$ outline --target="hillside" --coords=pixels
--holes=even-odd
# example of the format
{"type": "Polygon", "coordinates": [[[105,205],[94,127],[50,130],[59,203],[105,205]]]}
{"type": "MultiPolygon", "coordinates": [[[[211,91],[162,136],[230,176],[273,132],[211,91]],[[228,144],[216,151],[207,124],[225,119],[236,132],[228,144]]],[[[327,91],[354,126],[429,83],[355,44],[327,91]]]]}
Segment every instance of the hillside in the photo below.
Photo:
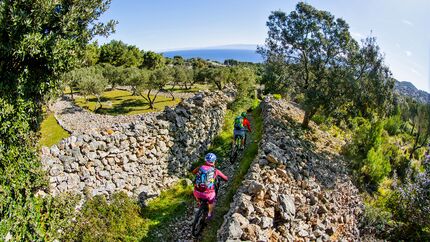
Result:
{"type": "Polygon", "coordinates": [[[400,82],[396,80],[395,82],[395,86],[396,92],[402,95],[410,97],[417,101],[425,103],[430,103],[430,93],[417,89],[412,83],[404,81],[400,82]]]}

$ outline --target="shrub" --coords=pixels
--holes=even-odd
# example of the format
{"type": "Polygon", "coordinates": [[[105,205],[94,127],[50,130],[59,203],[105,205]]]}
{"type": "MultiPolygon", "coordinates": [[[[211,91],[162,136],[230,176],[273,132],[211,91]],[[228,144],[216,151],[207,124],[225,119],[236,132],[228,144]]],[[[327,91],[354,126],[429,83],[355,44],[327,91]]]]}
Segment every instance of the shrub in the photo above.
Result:
{"type": "Polygon", "coordinates": [[[381,235],[385,237],[386,235],[385,233],[391,229],[390,223],[391,221],[391,216],[392,216],[390,211],[388,211],[382,207],[374,205],[375,204],[365,203],[364,212],[363,216],[362,217],[362,223],[364,226],[363,230],[367,233],[381,235]]]}
{"type": "Polygon", "coordinates": [[[38,154],[35,148],[36,136],[42,116],[43,99],[58,88],[61,75],[81,63],[80,57],[89,40],[99,34],[108,35],[115,23],[104,24],[98,21],[102,13],[107,10],[110,1],[101,0],[73,1],[0,1],[0,35],[2,39],[0,46],[2,58],[0,66],[1,85],[0,92],[0,239],[4,239],[7,235],[13,241],[51,241],[53,237],[49,234],[57,231],[49,229],[62,219],[66,219],[59,210],[54,220],[55,214],[46,209],[43,199],[35,196],[35,192],[42,189],[46,189],[48,182],[41,167],[38,154]]]}
{"type": "Polygon", "coordinates": [[[277,100],[281,100],[282,98],[281,94],[273,94],[273,98],[275,98],[277,100]]]}
{"type": "Polygon", "coordinates": [[[321,115],[316,114],[316,115],[313,116],[311,120],[313,121],[318,125],[320,125],[325,122],[325,117],[321,115]]]}
{"type": "Polygon", "coordinates": [[[384,127],[384,128],[389,134],[393,136],[394,135],[398,134],[399,131],[401,126],[402,126],[402,121],[400,116],[398,115],[388,118],[385,122],[384,127]]]}
{"type": "Polygon", "coordinates": [[[141,209],[138,203],[135,199],[128,197],[125,193],[122,192],[118,193],[114,193],[109,203],[103,195],[96,196],[90,199],[85,203],[77,217],[75,226],[70,229],[64,238],[65,240],[88,241],[138,241],[143,237],[145,232],[142,228],[144,225],[145,220],[140,216],[141,209]]]}
{"type": "Polygon", "coordinates": [[[364,163],[360,171],[364,177],[364,182],[369,184],[371,187],[376,188],[380,181],[385,177],[391,172],[391,166],[388,159],[384,155],[382,149],[379,147],[376,148],[372,147],[369,151],[366,158],[363,163],[364,163]]]}
{"type": "Polygon", "coordinates": [[[415,172],[409,170],[407,180],[402,184],[396,185],[395,190],[390,200],[389,205],[393,212],[393,216],[397,221],[399,226],[398,228],[397,239],[413,240],[420,241],[428,241],[430,238],[430,172],[430,158],[429,151],[427,151],[426,156],[423,162],[423,171],[419,172],[415,172]]]}

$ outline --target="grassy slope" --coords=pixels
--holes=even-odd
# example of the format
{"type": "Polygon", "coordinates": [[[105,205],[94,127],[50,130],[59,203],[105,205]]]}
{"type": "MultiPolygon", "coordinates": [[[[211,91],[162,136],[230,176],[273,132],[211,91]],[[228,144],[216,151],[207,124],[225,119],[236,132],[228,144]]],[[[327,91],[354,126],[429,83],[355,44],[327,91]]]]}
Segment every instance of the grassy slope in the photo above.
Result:
{"type": "MultiPolygon", "coordinates": [[[[192,93],[197,92],[203,90],[209,90],[213,87],[211,85],[207,84],[195,84],[189,89],[185,89],[181,86],[176,86],[172,91],[176,93],[192,93]]],[[[171,85],[167,85],[166,88],[168,90],[170,90],[172,86],[171,85]]]]}
{"type": "Polygon", "coordinates": [[[149,202],[147,207],[142,210],[142,216],[145,220],[143,228],[145,236],[142,241],[156,241],[156,235],[151,233],[151,230],[155,228],[161,228],[166,227],[171,220],[183,214],[187,208],[186,204],[193,202],[192,193],[192,186],[187,186],[184,182],[180,182],[167,190],[163,191],[160,196],[149,202]]]}
{"type": "MultiPolygon", "coordinates": [[[[149,109],[148,103],[140,96],[132,96],[131,92],[123,90],[113,90],[104,92],[101,98],[102,106],[98,111],[98,113],[110,114],[110,115],[133,114],[137,114],[155,111],[159,111],[163,110],[165,106],[173,106],[177,105],[180,101],[180,99],[170,100],[172,98],[158,95],[154,106],[154,110],[149,109]]],[[[79,106],[87,109],[91,111],[95,111],[97,104],[97,99],[93,96],[88,96],[88,102],[86,103],[84,97],[76,98],[75,103],[79,106]]]]}
{"type": "Polygon", "coordinates": [[[39,142],[40,147],[41,146],[45,146],[49,147],[70,136],[70,134],[61,127],[57,122],[54,116],[55,115],[51,113],[46,116],[41,125],[41,138],[39,142]]]}

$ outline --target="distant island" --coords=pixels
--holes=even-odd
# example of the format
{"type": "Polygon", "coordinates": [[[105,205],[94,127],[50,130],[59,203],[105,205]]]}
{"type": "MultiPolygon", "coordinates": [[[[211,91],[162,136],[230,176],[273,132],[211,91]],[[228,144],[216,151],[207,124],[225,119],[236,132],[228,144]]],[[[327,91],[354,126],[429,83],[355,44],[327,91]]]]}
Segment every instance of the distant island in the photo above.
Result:
{"type": "Polygon", "coordinates": [[[166,57],[172,58],[175,56],[181,56],[186,59],[191,58],[195,58],[199,57],[203,59],[207,59],[223,63],[227,59],[232,59],[244,62],[250,62],[257,63],[264,62],[260,54],[256,53],[256,50],[246,49],[191,49],[189,50],[184,50],[166,51],[161,53],[166,57]]]}

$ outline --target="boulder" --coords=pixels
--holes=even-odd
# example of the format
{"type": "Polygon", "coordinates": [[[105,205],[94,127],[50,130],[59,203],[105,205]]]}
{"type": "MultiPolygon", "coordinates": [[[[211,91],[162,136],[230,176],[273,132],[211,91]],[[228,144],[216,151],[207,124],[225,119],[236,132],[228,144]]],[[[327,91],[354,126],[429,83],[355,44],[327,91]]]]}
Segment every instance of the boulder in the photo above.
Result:
{"type": "Polygon", "coordinates": [[[287,221],[291,221],[295,216],[296,212],[296,208],[294,203],[294,199],[291,196],[283,194],[280,194],[278,197],[279,205],[278,209],[279,209],[281,217],[285,220],[287,221]]]}
{"type": "Polygon", "coordinates": [[[247,226],[248,226],[249,222],[247,218],[245,218],[242,214],[238,213],[234,213],[232,216],[233,221],[237,221],[240,225],[241,228],[243,228],[247,226]]]}
{"type": "Polygon", "coordinates": [[[248,189],[248,193],[251,194],[257,194],[259,193],[265,189],[264,185],[256,181],[253,181],[249,184],[248,189]]]}

